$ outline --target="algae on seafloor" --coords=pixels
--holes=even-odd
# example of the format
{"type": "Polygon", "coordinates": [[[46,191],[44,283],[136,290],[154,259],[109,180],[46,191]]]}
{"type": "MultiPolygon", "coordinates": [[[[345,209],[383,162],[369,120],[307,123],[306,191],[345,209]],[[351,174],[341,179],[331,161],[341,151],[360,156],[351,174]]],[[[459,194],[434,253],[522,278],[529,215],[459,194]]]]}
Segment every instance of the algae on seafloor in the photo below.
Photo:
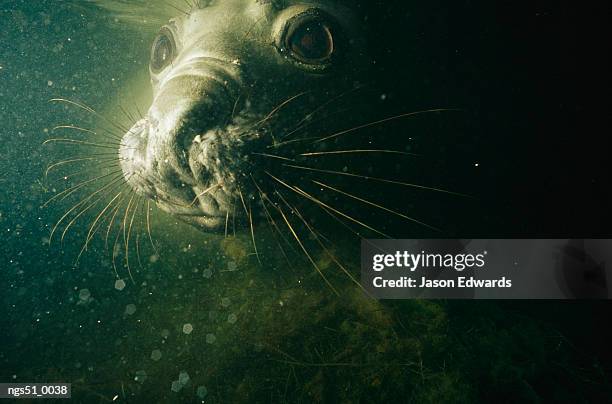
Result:
{"type": "MultiPolygon", "coordinates": [[[[283,256],[261,256],[267,267],[263,268],[253,254],[236,262],[235,270],[227,271],[227,261],[235,258],[235,250],[222,247],[228,243],[223,237],[209,237],[203,251],[193,245],[189,250],[164,257],[165,262],[177,273],[165,280],[141,286],[138,316],[125,317],[124,336],[115,346],[114,357],[101,366],[109,379],[129,378],[123,387],[141,397],[188,400],[196,396],[199,386],[205,386],[209,402],[306,401],[353,402],[402,399],[413,402],[473,402],[494,391],[501,391],[511,400],[538,402],[539,394],[533,386],[551,360],[566,361],[563,352],[555,349],[560,340],[546,338],[547,330],[523,318],[509,316],[493,305],[487,309],[467,309],[452,302],[412,301],[382,302],[371,299],[346,278],[334,278],[339,295],[333,293],[308,263],[298,263],[288,272],[283,256]],[[184,385],[175,383],[181,371],[189,374],[190,382],[184,385]],[[140,384],[137,372],[144,370],[148,379],[140,384]],[[208,277],[197,266],[198,262],[212,272],[208,277]],[[190,324],[190,333],[184,332],[184,324],[190,324]],[[156,360],[151,359],[152,352],[156,352],[156,360]]],[[[263,254],[272,246],[260,245],[263,254]]],[[[324,257],[314,257],[320,263],[324,257]]]]}

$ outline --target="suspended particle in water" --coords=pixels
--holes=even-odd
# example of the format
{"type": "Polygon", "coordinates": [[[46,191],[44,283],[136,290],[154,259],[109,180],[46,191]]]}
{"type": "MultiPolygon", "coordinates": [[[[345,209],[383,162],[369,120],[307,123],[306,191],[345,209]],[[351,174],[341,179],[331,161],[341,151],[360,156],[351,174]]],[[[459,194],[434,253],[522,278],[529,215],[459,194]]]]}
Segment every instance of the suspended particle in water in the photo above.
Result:
{"type": "Polygon", "coordinates": [[[233,261],[229,261],[227,265],[227,267],[229,271],[233,271],[237,270],[237,266],[236,262],[233,261]]]}
{"type": "Polygon", "coordinates": [[[115,281],[115,286],[114,284],[115,289],[121,291],[125,288],[126,284],[124,280],[120,279],[119,279],[115,281]]]}
{"type": "Polygon", "coordinates": [[[179,392],[182,389],[183,385],[177,380],[175,381],[173,381],[171,385],[171,391],[175,392],[179,392]]]}
{"type": "Polygon", "coordinates": [[[186,371],[181,371],[183,372],[180,372],[178,380],[180,384],[184,386],[190,381],[190,377],[186,371]]]}
{"type": "Polygon", "coordinates": [[[146,372],[144,370],[140,370],[135,373],[135,375],[134,380],[142,384],[146,380],[147,376],[146,372]]]}
{"type": "Polygon", "coordinates": [[[206,335],[206,342],[209,344],[214,344],[216,340],[216,336],[214,334],[210,333],[206,335]]]}
{"type": "Polygon", "coordinates": [[[227,307],[231,304],[231,300],[228,298],[226,297],[221,299],[221,304],[223,307],[227,307]]]}
{"type": "Polygon", "coordinates": [[[206,268],[203,272],[203,277],[207,279],[210,279],[212,277],[213,273],[211,268],[206,268]]]}
{"type": "Polygon", "coordinates": [[[162,357],[162,353],[160,350],[156,349],[157,350],[153,350],[150,357],[153,361],[159,361],[162,357]]]}
{"type": "Polygon", "coordinates": [[[208,392],[206,387],[204,386],[199,386],[196,391],[197,396],[201,399],[203,399],[207,396],[208,392]]]}
{"type": "Polygon", "coordinates": [[[87,289],[81,289],[79,292],[79,299],[84,302],[86,302],[90,300],[91,294],[89,290],[87,289]]]}
{"type": "Polygon", "coordinates": [[[193,326],[189,323],[187,323],[183,325],[183,333],[189,335],[193,330],[193,326]]]}
{"type": "Polygon", "coordinates": [[[125,314],[128,315],[133,315],[136,311],[136,305],[134,304],[128,304],[125,309],[125,314]]]}
{"type": "Polygon", "coordinates": [[[233,324],[235,324],[237,321],[237,315],[233,313],[232,313],[228,315],[228,320],[227,318],[228,323],[233,324]]]}

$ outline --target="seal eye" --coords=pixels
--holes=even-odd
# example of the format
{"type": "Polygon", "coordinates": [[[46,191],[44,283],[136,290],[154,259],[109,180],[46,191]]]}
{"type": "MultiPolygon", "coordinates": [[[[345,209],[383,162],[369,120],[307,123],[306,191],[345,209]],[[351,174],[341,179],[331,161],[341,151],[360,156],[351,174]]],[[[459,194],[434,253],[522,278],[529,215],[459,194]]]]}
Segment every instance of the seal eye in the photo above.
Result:
{"type": "Polygon", "coordinates": [[[321,64],[327,62],[331,57],[335,50],[335,44],[331,26],[324,22],[318,19],[308,19],[310,20],[301,21],[293,26],[287,36],[287,47],[298,60],[307,64],[321,64]]]}
{"type": "Polygon", "coordinates": [[[170,64],[174,58],[176,49],[172,34],[168,29],[162,29],[154,41],[151,53],[150,67],[154,73],[158,73],[170,64]]]}

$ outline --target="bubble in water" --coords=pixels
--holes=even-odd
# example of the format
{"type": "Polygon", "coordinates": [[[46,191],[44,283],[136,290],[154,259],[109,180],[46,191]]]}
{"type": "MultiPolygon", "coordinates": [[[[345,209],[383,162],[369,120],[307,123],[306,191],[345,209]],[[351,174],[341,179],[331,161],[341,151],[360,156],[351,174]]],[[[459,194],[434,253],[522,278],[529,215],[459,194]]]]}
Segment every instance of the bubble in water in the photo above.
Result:
{"type": "Polygon", "coordinates": [[[124,280],[120,279],[117,279],[115,283],[115,289],[121,291],[125,288],[126,284],[124,280]]]}
{"type": "Polygon", "coordinates": [[[169,337],[170,333],[168,329],[163,329],[160,334],[162,338],[167,339],[169,337]]]}
{"type": "Polygon", "coordinates": [[[188,335],[189,333],[190,335],[193,330],[193,326],[189,323],[187,323],[183,325],[183,333],[188,335]]]}
{"type": "Polygon", "coordinates": [[[213,274],[212,269],[208,268],[206,268],[203,272],[203,277],[209,279],[211,278],[213,274]]]}
{"type": "Polygon", "coordinates": [[[189,382],[190,378],[190,377],[186,371],[181,371],[183,372],[180,372],[178,380],[181,385],[185,385],[189,382]]]}
{"type": "Polygon", "coordinates": [[[235,271],[237,269],[237,265],[236,262],[232,261],[229,261],[227,265],[228,270],[231,271],[235,271]]]}
{"type": "Polygon", "coordinates": [[[196,391],[196,393],[199,398],[203,399],[207,396],[208,392],[206,387],[204,386],[199,386],[196,391]]]}
{"type": "Polygon", "coordinates": [[[231,304],[231,300],[228,298],[226,297],[221,299],[221,304],[223,307],[227,307],[231,304]]]}
{"type": "Polygon", "coordinates": [[[206,342],[209,344],[213,344],[216,340],[216,336],[214,334],[210,333],[206,335],[206,342]]]}
{"type": "Polygon", "coordinates": [[[90,299],[91,295],[90,291],[87,289],[81,289],[79,292],[79,299],[83,301],[87,301],[90,299]]]}
{"type": "Polygon", "coordinates": [[[146,380],[147,376],[146,372],[144,370],[140,370],[135,373],[135,377],[134,380],[142,384],[146,380]]]}
{"type": "Polygon", "coordinates": [[[230,314],[229,315],[227,321],[231,324],[232,324],[236,323],[237,319],[237,318],[236,314],[232,313],[230,314]]]}
{"type": "Polygon", "coordinates": [[[162,354],[160,350],[156,349],[157,350],[153,350],[151,354],[151,359],[154,361],[158,361],[162,358],[162,354]]]}
{"type": "Polygon", "coordinates": [[[172,382],[171,389],[174,392],[178,392],[182,389],[183,385],[177,380],[172,382]]]}
{"type": "Polygon", "coordinates": [[[129,315],[133,315],[136,311],[136,305],[134,304],[128,304],[125,309],[125,314],[129,315]]]}

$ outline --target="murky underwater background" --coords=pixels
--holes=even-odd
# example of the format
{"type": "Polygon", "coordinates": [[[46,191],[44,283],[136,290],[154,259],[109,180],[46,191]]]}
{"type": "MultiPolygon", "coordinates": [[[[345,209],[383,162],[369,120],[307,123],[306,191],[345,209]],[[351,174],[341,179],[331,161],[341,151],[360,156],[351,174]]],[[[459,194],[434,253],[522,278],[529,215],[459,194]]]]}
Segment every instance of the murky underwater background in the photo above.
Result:
{"type": "MultiPolygon", "coordinates": [[[[87,231],[83,228],[49,244],[50,229],[67,208],[61,204],[40,208],[61,186],[61,177],[46,178],[45,167],[57,160],[61,146],[41,147],[53,127],[64,122],[95,124],[91,116],[47,102],[54,97],[75,98],[104,109],[134,77],[134,71],[146,72],[150,37],[132,38],[113,28],[86,7],[82,9],[60,1],[1,1],[0,6],[0,233],[0,282],[2,286],[0,325],[0,382],[70,382],[77,402],[307,402],[311,401],[346,402],[397,400],[417,402],[540,401],[585,402],[609,397],[608,364],[601,363],[596,350],[606,345],[598,325],[609,320],[605,306],[593,303],[531,302],[373,302],[347,283],[346,292],[335,297],[310,268],[287,268],[285,261],[272,259],[259,266],[250,251],[250,237],[204,236],[167,218],[152,220],[153,247],[148,239],[145,222],[139,217],[138,255],[132,253],[130,277],[121,251],[109,251],[103,240],[96,240],[75,266],[87,231]],[[158,237],[160,231],[182,233],[181,239],[168,240],[158,237]]],[[[262,253],[273,252],[276,245],[262,245],[262,253]]],[[[332,264],[320,257],[321,268],[332,264]]],[[[132,102],[125,107],[135,114],[132,102]]]]}

